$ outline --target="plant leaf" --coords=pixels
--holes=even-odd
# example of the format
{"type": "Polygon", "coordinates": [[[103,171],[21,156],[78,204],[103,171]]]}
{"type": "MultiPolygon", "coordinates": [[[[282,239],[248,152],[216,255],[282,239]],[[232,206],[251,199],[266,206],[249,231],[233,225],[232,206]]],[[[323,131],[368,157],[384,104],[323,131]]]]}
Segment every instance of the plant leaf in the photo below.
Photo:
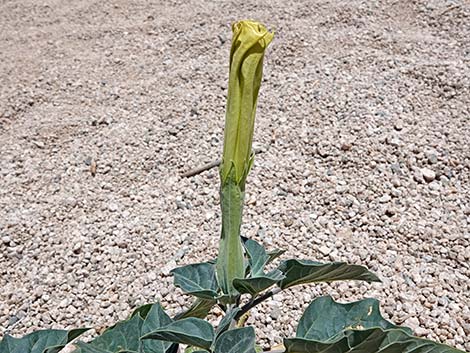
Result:
{"type": "Polygon", "coordinates": [[[254,277],[258,275],[263,273],[265,266],[269,260],[269,256],[267,254],[265,249],[262,245],[255,241],[251,239],[247,239],[244,243],[245,248],[248,255],[251,276],[254,277]]]}
{"type": "Polygon", "coordinates": [[[236,307],[231,310],[223,317],[218,326],[215,333],[216,337],[217,337],[221,334],[226,331],[230,328],[230,325],[235,318],[235,316],[242,310],[238,307],[236,307]]]}
{"type": "Polygon", "coordinates": [[[360,280],[370,282],[380,282],[379,278],[365,267],[358,265],[352,265],[342,262],[322,263],[314,261],[290,259],[291,260],[282,261],[279,267],[279,270],[284,273],[285,277],[280,283],[280,287],[284,289],[301,284],[323,282],[330,282],[344,280],[360,280]]]}
{"type": "Polygon", "coordinates": [[[6,334],[0,342],[0,353],[54,353],[58,352],[67,344],[89,329],[87,328],[83,328],[81,329],[76,329],[68,331],[66,330],[39,330],[24,336],[21,338],[16,338],[6,334]]]}
{"type": "Polygon", "coordinates": [[[178,314],[173,319],[178,320],[191,317],[201,318],[202,319],[206,317],[212,308],[217,302],[216,300],[209,300],[197,298],[193,303],[190,308],[178,314]]]}
{"type": "Polygon", "coordinates": [[[287,251],[283,249],[273,249],[275,250],[268,251],[267,254],[269,257],[269,258],[266,264],[268,264],[270,263],[279,257],[287,251]]]}
{"type": "Polygon", "coordinates": [[[318,298],[311,303],[302,316],[297,329],[296,338],[285,339],[284,344],[287,353],[315,353],[319,352],[332,353],[345,353],[349,352],[364,353],[456,353],[461,351],[444,345],[412,336],[412,332],[409,328],[397,326],[384,319],[381,315],[378,301],[374,299],[365,299],[360,301],[344,304],[337,303],[330,296],[318,298]]]}
{"type": "Polygon", "coordinates": [[[230,330],[224,332],[216,339],[213,352],[216,353],[256,353],[255,346],[255,336],[254,327],[248,327],[230,330]]]}
{"type": "Polygon", "coordinates": [[[120,353],[124,352],[147,353],[166,353],[172,345],[168,342],[157,341],[141,342],[141,336],[171,323],[171,319],[164,311],[160,304],[158,303],[151,305],[145,305],[135,310],[129,319],[119,322],[106,330],[99,336],[90,342],[79,342],[76,344],[78,348],[73,353],[120,353]]]}
{"type": "MultiPolygon", "coordinates": [[[[153,305],[148,313],[142,326],[140,336],[144,335],[151,332],[156,329],[167,325],[171,323],[172,319],[165,313],[162,307],[158,304],[159,305],[153,305]]],[[[172,344],[167,342],[155,340],[153,341],[141,341],[141,347],[140,351],[147,353],[165,353],[172,344]]]]}
{"type": "Polygon", "coordinates": [[[131,317],[133,317],[137,315],[140,315],[141,318],[145,320],[152,307],[155,304],[145,304],[137,308],[132,312],[131,317]]]}
{"type": "Polygon", "coordinates": [[[185,349],[184,353],[207,353],[209,352],[205,350],[201,350],[197,347],[189,346],[185,349]]]}
{"type": "Polygon", "coordinates": [[[217,297],[217,282],[215,272],[215,267],[213,264],[205,263],[192,264],[174,269],[170,272],[174,275],[174,284],[183,290],[186,294],[190,294],[203,299],[213,299],[217,297]]]}
{"type": "Polygon", "coordinates": [[[381,315],[379,306],[379,302],[375,299],[367,299],[345,304],[337,303],[329,296],[324,296],[316,299],[307,307],[298,324],[296,337],[310,339],[320,341],[327,341],[335,338],[335,335],[341,335],[345,329],[366,329],[378,327],[384,329],[399,328],[404,330],[411,334],[411,330],[407,328],[397,326],[384,319],[381,315]]]}
{"type": "Polygon", "coordinates": [[[240,293],[244,294],[248,294],[255,295],[261,292],[277,283],[285,278],[285,276],[279,270],[275,270],[267,274],[259,275],[255,277],[242,279],[234,279],[233,285],[240,293]]]}
{"type": "Polygon", "coordinates": [[[392,329],[384,330],[380,328],[373,328],[365,330],[348,330],[344,331],[344,337],[338,338],[334,341],[322,342],[300,338],[285,339],[284,342],[286,349],[285,353],[315,353],[319,352],[330,353],[466,353],[446,345],[412,336],[401,329],[392,329]]]}
{"type": "Polygon", "coordinates": [[[209,349],[214,338],[214,329],[209,323],[203,320],[195,318],[189,318],[175,321],[166,326],[152,332],[142,337],[143,340],[154,339],[185,344],[203,348],[205,349],[209,349]]]}

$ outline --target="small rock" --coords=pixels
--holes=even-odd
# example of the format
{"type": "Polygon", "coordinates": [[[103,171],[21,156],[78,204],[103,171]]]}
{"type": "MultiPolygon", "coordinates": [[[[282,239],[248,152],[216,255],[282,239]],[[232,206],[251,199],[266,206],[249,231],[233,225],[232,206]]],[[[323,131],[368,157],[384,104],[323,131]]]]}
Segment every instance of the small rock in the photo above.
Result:
{"type": "Polygon", "coordinates": [[[42,149],[46,146],[45,145],[42,141],[37,141],[35,140],[31,142],[37,147],[41,149],[42,149]]]}
{"type": "Polygon", "coordinates": [[[382,197],[380,197],[378,201],[381,203],[386,203],[390,201],[391,200],[391,196],[387,194],[383,195],[382,197]]]}
{"type": "Polygon", "coordinates": [[[419,328],[420,323],[418,319],[419,318],[413,317],[409,318],[403,323],[404,326],[408,326],[409,327],[414,331],[418,328],[419,328]]]}
{"type": "Polygon", "coordinates": [[[393,183],[391,184],[395,187],[400,187],[401,185],[400,179],[396,177],[394,177],[391,182],[393,183]]]}
{"type": "Polygon", "coordinates": [[[423,183],[424,181],[424,177],[422,171],[420,169],[416,169],[414,172],[413,177],[415,181],[419,183],[423,183]]]}
{"type": "Polygon", "coordinates": [[[396,174],[400,175],[403,174],[403,173],[399,164],[397,163],[392,163],[391,166],[390,166],[393,173],[396,174]]]}
{"type": "Polygon", "coordinates": [[[395,130],[399,131],[403,130],[403,123],[401,121],[397,121],[396,123],[395,121],[394,128],[395,130]]]}
{"type": "Polygon", "coordinates": [[[399,138],[395,136],[391,136],[393,137],[388,137],[386,140],[387,144],[394,147],[399,147],[401,144],[401,142],[399,138]]]}
{"type": "Polygon", "coordinates": [[[176,203],[177,209],[187,209],[188,207],[186,203],[181,200],[177,199],[176,198],[176,203]]]}
{"type": "Polygon", "coordinates": [[[188,251],[189,249],[186,247],[179,249],[175,254],[173,258],[174,258],[175,261],[178,261],[182,259],[188,251]]]}
{"type": "Polygon", "coordinates": [[[426,152],[426,157],[428,161],[429,164],[436,164],[438,161],[437,155],[433,152],[426,152]]]}
{"type": "Polygon", "coordinates": [[[385,213],[386,216],[391,217],[396,214],[396,209],[391,206],[390,206],[386,208],[385,213]]]}
{"type": "Polygon", "coordinates": [[[82,246],[81,242],[77,242],[73,247],[73,253],[78,254],[80,253],[82,246]]]}
{"type": "Polygon", "coordinates": [[[7,327],[14,325],[17,321],[18,323],[19,318],[16,316],[15,315],[11,316],[8,320],[7,325],[7,327]]]}
{"type": "Polygon", "coordinates": [[[293,220],[289,218],[288,218],[284,220],[284,225],[287,227],[289,227],[293,225],[293,220]]]}
{"type": "Polygon", "coordinates": [[[87,157],[84,161],[85,165],[90,166],[93,160],[93,158],[89,156],[90,157],[87,157]]]}
{"type": "Polygon", "coordinates": [[[280,307],[276,305],[275,304],[272,308],[270,315],[273,320],[278,320],[281,315],[282,315],[282,311],[280,307]]]}
{"type": "Polygon", "coordinates": [[[421,171],[421,173],[423,177],[426,182],[432,182],[436,177],[436,173],[433,171],[427,168],[422,168],[421,171]]]}
{"type": "Polygon", "coordinates": [[[429,330],[421,327],[417,327],[414,329],[414,333],[419,337],[425,337],[429,334],[429,330]]]}
{"type": "Polygon", "coordinates": [[[341,145],[341,150],[344,151],[348,151],[352,149],[352,143],[348,142],[343,142],[341,145]]]}
{"type": "Polygon", "coordinates": [[[324,255],[327,256],[331,251],[331,249],[326,246],[320,246],[318,250],[324,255]]]}
{"type": "Polygon", "coordinates": [[[119,208],[117,204],[115,203],[111,203],[108,205],[108,209],[112,212],[116,212],[118,209],[119,208]]]}
{"type": "Polygon", "coordinates": [[[166,276],[170,275],[170,271],[174,269],[177,265],[175,260],[171,260],[161,269],[161,273],[165,276],[166,276]]]}

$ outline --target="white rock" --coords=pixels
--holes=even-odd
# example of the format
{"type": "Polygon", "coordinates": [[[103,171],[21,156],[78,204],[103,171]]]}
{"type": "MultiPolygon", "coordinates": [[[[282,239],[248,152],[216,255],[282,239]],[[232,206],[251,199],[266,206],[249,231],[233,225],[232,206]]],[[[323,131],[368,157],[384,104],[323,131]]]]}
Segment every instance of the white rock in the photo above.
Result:
{"type": "Polygon", "coordinates": [[[421,171],[421,173],[425,181],[430,182],[432,182],[436,177],[436,173],[433,171],[427,168],[422,168],[421,171]]]}

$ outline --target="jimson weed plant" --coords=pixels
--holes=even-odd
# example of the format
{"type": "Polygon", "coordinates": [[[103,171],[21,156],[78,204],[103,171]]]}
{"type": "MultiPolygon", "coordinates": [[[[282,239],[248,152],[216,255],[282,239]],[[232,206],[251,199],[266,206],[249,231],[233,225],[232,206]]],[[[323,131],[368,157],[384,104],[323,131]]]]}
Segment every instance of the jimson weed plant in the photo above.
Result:
{"type": "MultiPolygon", "coordinates": [[[[221,182],[220,191],[222,222],[219,252],[217,259],[176,268],[172,272],[175,284],[185,293],[195,297],[193,305],[171,318],[159,303],[145,305],[136,309],[129,318],[110,327],[91,341],[74,343],[74,353],[175,353],[179,352],[218,353],[259,353],[253,326],[245,326],[245,317],[249,310],[282,290],[301,284],[350,280],[378,282],[379,278],[365,267],[341,262],[323,263],[311,260],[289,259],[280,262],[277,268],[268,271],[267,266],[284,253],[281,249],[267,250],[255,240],[243,238],[240,234],[246,180],[254,159],[252,144],[257,98],[261,83],[264,53],[274,36],[263,25],[252,21],[241,21],[233,25],[233,36],[230,57],[230,70],[223,155],[220,171],[221,182]],[[216,328],[205,319],[215,305],[225,313],[216,328]]],[[[409,328],[394,325],[381,316],[378,302],[371,298],[345,304],[336,303],[329,295],[315,299],[308,307],[299,321],[295,337],[283,339],[283,344],[269,352],[302,353],[456,353],[461,351],[448,346],[413,336],[409,328]]],[[[0,344],[0,353],[56,353],[88,329],[69,330],[41,330],[17,339],[6,334],[0,344]]]]}

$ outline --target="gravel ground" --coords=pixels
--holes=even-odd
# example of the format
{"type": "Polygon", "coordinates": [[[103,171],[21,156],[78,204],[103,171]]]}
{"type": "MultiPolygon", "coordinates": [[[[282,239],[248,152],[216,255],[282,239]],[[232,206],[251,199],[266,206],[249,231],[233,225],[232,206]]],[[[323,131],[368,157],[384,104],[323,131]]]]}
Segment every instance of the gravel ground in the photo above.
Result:
{"type": "Polygon", "coordinates": [[[288,255],[325,261],[340,260],[367,265],[383,279],[383,284],[346,283],[295,288],[277,296],[250,318],[258,327],[262,344],[279,343],[282,336],[294,333],[293,323],[314,296],[329,293],[342,301],[374,296],[382,301],[384,316],[414,328],[417,335],[470,350],[470,183],[470,109],[470,4],[464,0],[305,1],[279,0],[264,3],[231,1],[117,1],[2,0],[0,8],[0,336],[7,330],[18,336],[38,328],[108,325],[128,315],[136,305],[160,300],[173,312],[189,301],[173,288],[168,271],[174,266],[208,259],[216,254],[219,233],[218,174],[214,169],[188,179],[180,177],[181,173],[220,157],[231,31],[229,23],[242,18],[259,19],[277,32],[265,61],[265,77],[260,97],[255,142],[267,150],[258,156],[249,179],[244,234],[272,247],[288,248],[288,255]]]}

